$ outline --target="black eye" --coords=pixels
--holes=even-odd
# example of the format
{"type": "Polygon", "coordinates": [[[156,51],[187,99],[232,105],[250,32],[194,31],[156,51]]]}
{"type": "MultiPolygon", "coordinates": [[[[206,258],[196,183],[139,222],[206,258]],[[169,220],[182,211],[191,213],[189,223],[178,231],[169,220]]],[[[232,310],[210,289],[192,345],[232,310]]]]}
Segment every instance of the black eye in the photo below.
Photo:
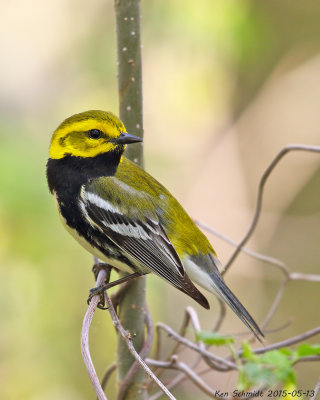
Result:
{"type": "Polygon", "coordinates": [[[97,129],[92,129],[87,132],[89,138],[93,139],[97,139],[101,138],[102,134],[103,134],[102,131],[101,131],[97,129]]]}

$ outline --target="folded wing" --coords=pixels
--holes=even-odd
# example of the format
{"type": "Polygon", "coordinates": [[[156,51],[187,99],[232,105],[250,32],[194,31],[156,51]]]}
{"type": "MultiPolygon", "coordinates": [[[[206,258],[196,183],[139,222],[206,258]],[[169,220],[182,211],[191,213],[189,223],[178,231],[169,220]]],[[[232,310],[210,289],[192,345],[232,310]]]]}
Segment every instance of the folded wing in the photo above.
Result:
{"type": "MultiPolygon", "coordinates": [[[[136,205],[136,195],[135,197],[130,189],[125,193],[126,188],[122,186],[118,188],[122,196],[114,194],[117,199],[116,206],[112,200],[103,195],[105,191],[102,186],[99,191],[99,185],[103,185],[107,183],[109,178],[99,179],[83,186],[81,191],[79,200],[81,209],[85,217],[90,219],[92,223],[126,254],[133,258],[138,264],[165,279],[174,286],[191,297],[204,307],[208,309],[209,305],[206,299],[191,281],[186,273],[179,257],[167,236],[156,214],[149,211],[147,217],[143,218],[134,218],[136,205]]],[[[112,185],[114,191],[116,186],[112,185]]]]}

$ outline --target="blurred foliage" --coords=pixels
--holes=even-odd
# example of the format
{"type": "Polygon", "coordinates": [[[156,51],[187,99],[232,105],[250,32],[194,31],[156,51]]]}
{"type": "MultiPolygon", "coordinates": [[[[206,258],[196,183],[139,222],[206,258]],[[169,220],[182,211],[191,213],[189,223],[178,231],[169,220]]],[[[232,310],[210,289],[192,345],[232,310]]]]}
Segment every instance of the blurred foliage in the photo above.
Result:
{"type": "MultiPolygon", "coordinates": [[[[116,55],[113,3],[104,0],[51,2],[32,0],[27,3],[5,2],[1,4],[2,18],[0,44],[2,54],[0,108],[0,304],[1,311],[0,350],[0,399],[86,399],[94,396],[80,354],[79,335],[88,292],[94,282],[91,270],[92,258],[73,241],[61,226],[46,184],[45,167],[51,133],[62,120],[73,113],[93,108],[117,111],[116,55]]],[[[205,179],[207,196],[200,196],[196,184],[202,178],[201,167],[220,138],[220,126],[239,116],[253,101],[279,64],[283,72],[303,63],[319,53],[320,3],[295,0],[270,0],[266,2],[204,0],[200,3],[190,0],[142,1],[142,17],[146,144],[146,166],[182,199],[194,188],[198,200],[193,210],[223,217],[226,222],[235,216],[223,211],[223,201],[216,207],[212,206],[223,185],[213,184],[214,170],[205,179]],[[210,202],[210,209],[203,207],[207,198],[210,202]]],[[[305,265],[314,271],[318,268],[319,250],[315,243],[319,226],[319,203],[313,199],[319,189],[319,173],[313,170],[312,176],[306,176],[301,190],[275,229],[268,251],[293,263],[293,268],[300,271],[305,265]],[[294,209],[302,215],[309,214],[310,220],[289,220],[294,209]],[[299,253],[292,251],[299,244],[299,253]]],[[[147,296],[154,321],[162,319],[176,328],[188,299],[156,278],[148,277],[147,296]],[[175,305],[175,314],[171,313],[173,301],[175,305]]],[[[295,328],[300,332],[315,324],[318,287],[300,283],[284,298],[279,324],[292,315],[297,315],[295,328]],[[304,293],[305,304],[315,304],[309,312],[301,311],[302,303],[296,294],[298,290],[304,293]]],[[[114,360],[116,339],[107,314],[99,311],[94,320],[90,341],[97,371],[101,375],[106,365],[114,360]]],[[[282,137],[283,129],[266,138],[258,129],[254,135],[246,133],[253,124],[249,123],[238,135],[239,151],[250,175],[261,171],[254,167],[268,147],[282,137]],[[256,143],[262,143],[263,152],[257,151],[256,143]]],[[[237,290],[249,299],[256,288],[262,299],[248,305],[262,315],[266,312],[258,307],[271,298],[277,280],[267,271],[268,284],[247,290],[247,278],[237,277],[237,290]]],[[[298,371],[301,386],[310,389],[318,374],[315,366],[298,371]]],[[[305,101],[316,85],[312,82],[297,97],[305,101]]],[[[178,398],[194,398],[194,392],[181,387],[178,391],[178,398]]],[[[205,325],[212,326],[212,314],[199,310],[205,325]]],[[[235,331],[237,322],[232,316],[226,322],[226,330],[235,331]]],[[[222,386],[229,388],[235,384],[235,380],[224,381],[219,377],[222,386]]],[[[110,382],[109,397],[114,398],[115,379],[110,382]]],[[[227,164],[219,167],[219,174],[224,174],[232,160],[227,160],[227,164]]],[[[266,230],[257,235],[265,245],[266,230]]],[[[308,130],[304,130],[299,137],[302,142],[308,130]]],[[[230,182],[227,175],[222,182],[230,182]]],[[[271,123],[270,117],[262,123],[271,123]]]]}
{"type": "Polygon", "coordinates": [[[278,396],[273,396],[288,399],[295,398],[292,395],[293,390],[297,392],[298,384],[297,378],[293,366],[304,357],[320,355],[320,344],[312,345],[305,343],[298,345],[296,349],[285,347],[279,349],[266,351],[264,354],[255,354],[251,346],[248,342],[243,342],[241,358],[237,353],[233,345],[234,341],[232,337],[224,336],[212,331],[201,331],[196,334],[197,340],[211,346],[227,346],[238,367],[238,378],[237,389],[239,392],[244,391],[251,391],[255,388],[268,388],[272,387],[275,392],[277,387],[281,384],[278,396]]]}
{"type": "Polygon", "coordinates": [[[222,346],[223,345],[229,345],[234,343],[234,338],[230,336],[225,336],[213,331],[201,331],[196,334],[197,341],[200,341],[208,345],[222,346]]]}

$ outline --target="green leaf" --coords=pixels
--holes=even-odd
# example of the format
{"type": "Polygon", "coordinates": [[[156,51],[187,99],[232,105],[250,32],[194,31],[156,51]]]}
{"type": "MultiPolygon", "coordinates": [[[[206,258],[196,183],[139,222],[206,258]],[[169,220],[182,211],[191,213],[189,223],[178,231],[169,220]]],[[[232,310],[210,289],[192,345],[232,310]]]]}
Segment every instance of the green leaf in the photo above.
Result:
{"type": "Polygon", "coordinates": [[[250,372],[248,374],[248,370],[251,368],[259,368],[259,366],[257,364],[253,363],[246,363],[243,369],[239,370],[237,388],[239,390],[246,390],[250,388],[251,386],[255,384],[255,382],[252,382],[252,380],[250,376],[251,375],[250,372]]]}
{"type": "Polygon", "coordinates": [[[298,348],[297,347],[296,354],[298,358],[308,356],[316,355],[320,355],[320,344],[312,345],[305,343],[306,344],[301,344],[298,348]]]}
{"type": "Polygon", "coordinates": [[[291,369],[290,373],[289,373],[284,381],[285,385],[292,386],[292,387],[296,387],[297,381],[297,379],[295,371],[291,368],[291,369]]]}
{"type": "Polygon", "coordinates": [[[265,385],[270,386],[277,382],[277,378],[272,370],[258,364],[259,363],[249,361],[245,364],[240,372],[239,371],[237,390],[244,390],[248,389],[253,386],[261,385],[265,385]]]}
{"type": "Polygon", "coordinates": [[[285,384],[296,384],[296,376],[292,366],[292,359],[291,359],[293,352],[289,349],[272,350],[261,355],[254,354],[249,344],[247,343],[243,343],[243,352],[242,356],[244,361],[248,361],[243,365],[242,371],[239,372],[238,381],[238,390],[244,390],[256,385],[266,385],[270,387],[274,384],[281,382],[285,384]]]}
{"type": "Polygon", "coordinates": [[[234,339],[230,336],[224,336],[212,331],[202,331],[196,334],[196,336],[197,340],[209,345],[221,346],[222,345],[228,345],[234,343],[234,339]]]}
{"type": "Polygon", "coordinates": [[[258,362],[259,358],[259,356],[253,353],[253,352],[249,343],[247,342],[243,342],[242,344],[243,354],[242,352],[242,357],[247,360],[258,362]]]}
{"type": "Polygon", "coordinates": [[[289,367],[284,367],[275,369],[274,371],[278,381],[280,382],[296,384],[296,376],[294,371],[292,367],[291,366],[289,367]]]}
{"type": "Polygon", "coordinates": [[[292,368],[292,360],[289,359],[288,356],[279,350],[274,350],[266,353],[262,355],[260,359],[262,363],[266,364],[273,369],[273,372],[278,382],[285,382],[296,383],[296,377],[294,372],[292,368]]]}
{"type": "Polygon", "coordinates": [[[287,358],[289,357],[278,350],[273,350],[267,352],[260,357],[260,361],[271,366],[282,368],[292,367],[291,366],[291,361],[287,358]]]}
{"type": "Polygon", "coordinates": [[[289,357],[292,356],[294,355],[292,354],[296,353],[292,350],[288,348],[280,348],[282,349],[277,350],[281,353],[289,357]]]}

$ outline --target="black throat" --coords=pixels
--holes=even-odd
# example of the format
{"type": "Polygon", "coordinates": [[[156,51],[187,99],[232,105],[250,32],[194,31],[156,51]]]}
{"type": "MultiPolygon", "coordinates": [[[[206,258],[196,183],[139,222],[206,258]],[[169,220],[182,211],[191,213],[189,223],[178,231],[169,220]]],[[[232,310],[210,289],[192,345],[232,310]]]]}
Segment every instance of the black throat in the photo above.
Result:
{"type": "Polygon", "coordinates": [[[87,182],[88,180],[102,176],[111,176],[115,175],[123,151],[114,151],[101,154],[97,156],[84,158],[82,157],[66,156],[60,159],[49,159],[47,163],[47,179],[49,188],[51,193],[56,192],[59,197],[66,197],[73,196],[79,192],[81,185],[87,182]]]}

